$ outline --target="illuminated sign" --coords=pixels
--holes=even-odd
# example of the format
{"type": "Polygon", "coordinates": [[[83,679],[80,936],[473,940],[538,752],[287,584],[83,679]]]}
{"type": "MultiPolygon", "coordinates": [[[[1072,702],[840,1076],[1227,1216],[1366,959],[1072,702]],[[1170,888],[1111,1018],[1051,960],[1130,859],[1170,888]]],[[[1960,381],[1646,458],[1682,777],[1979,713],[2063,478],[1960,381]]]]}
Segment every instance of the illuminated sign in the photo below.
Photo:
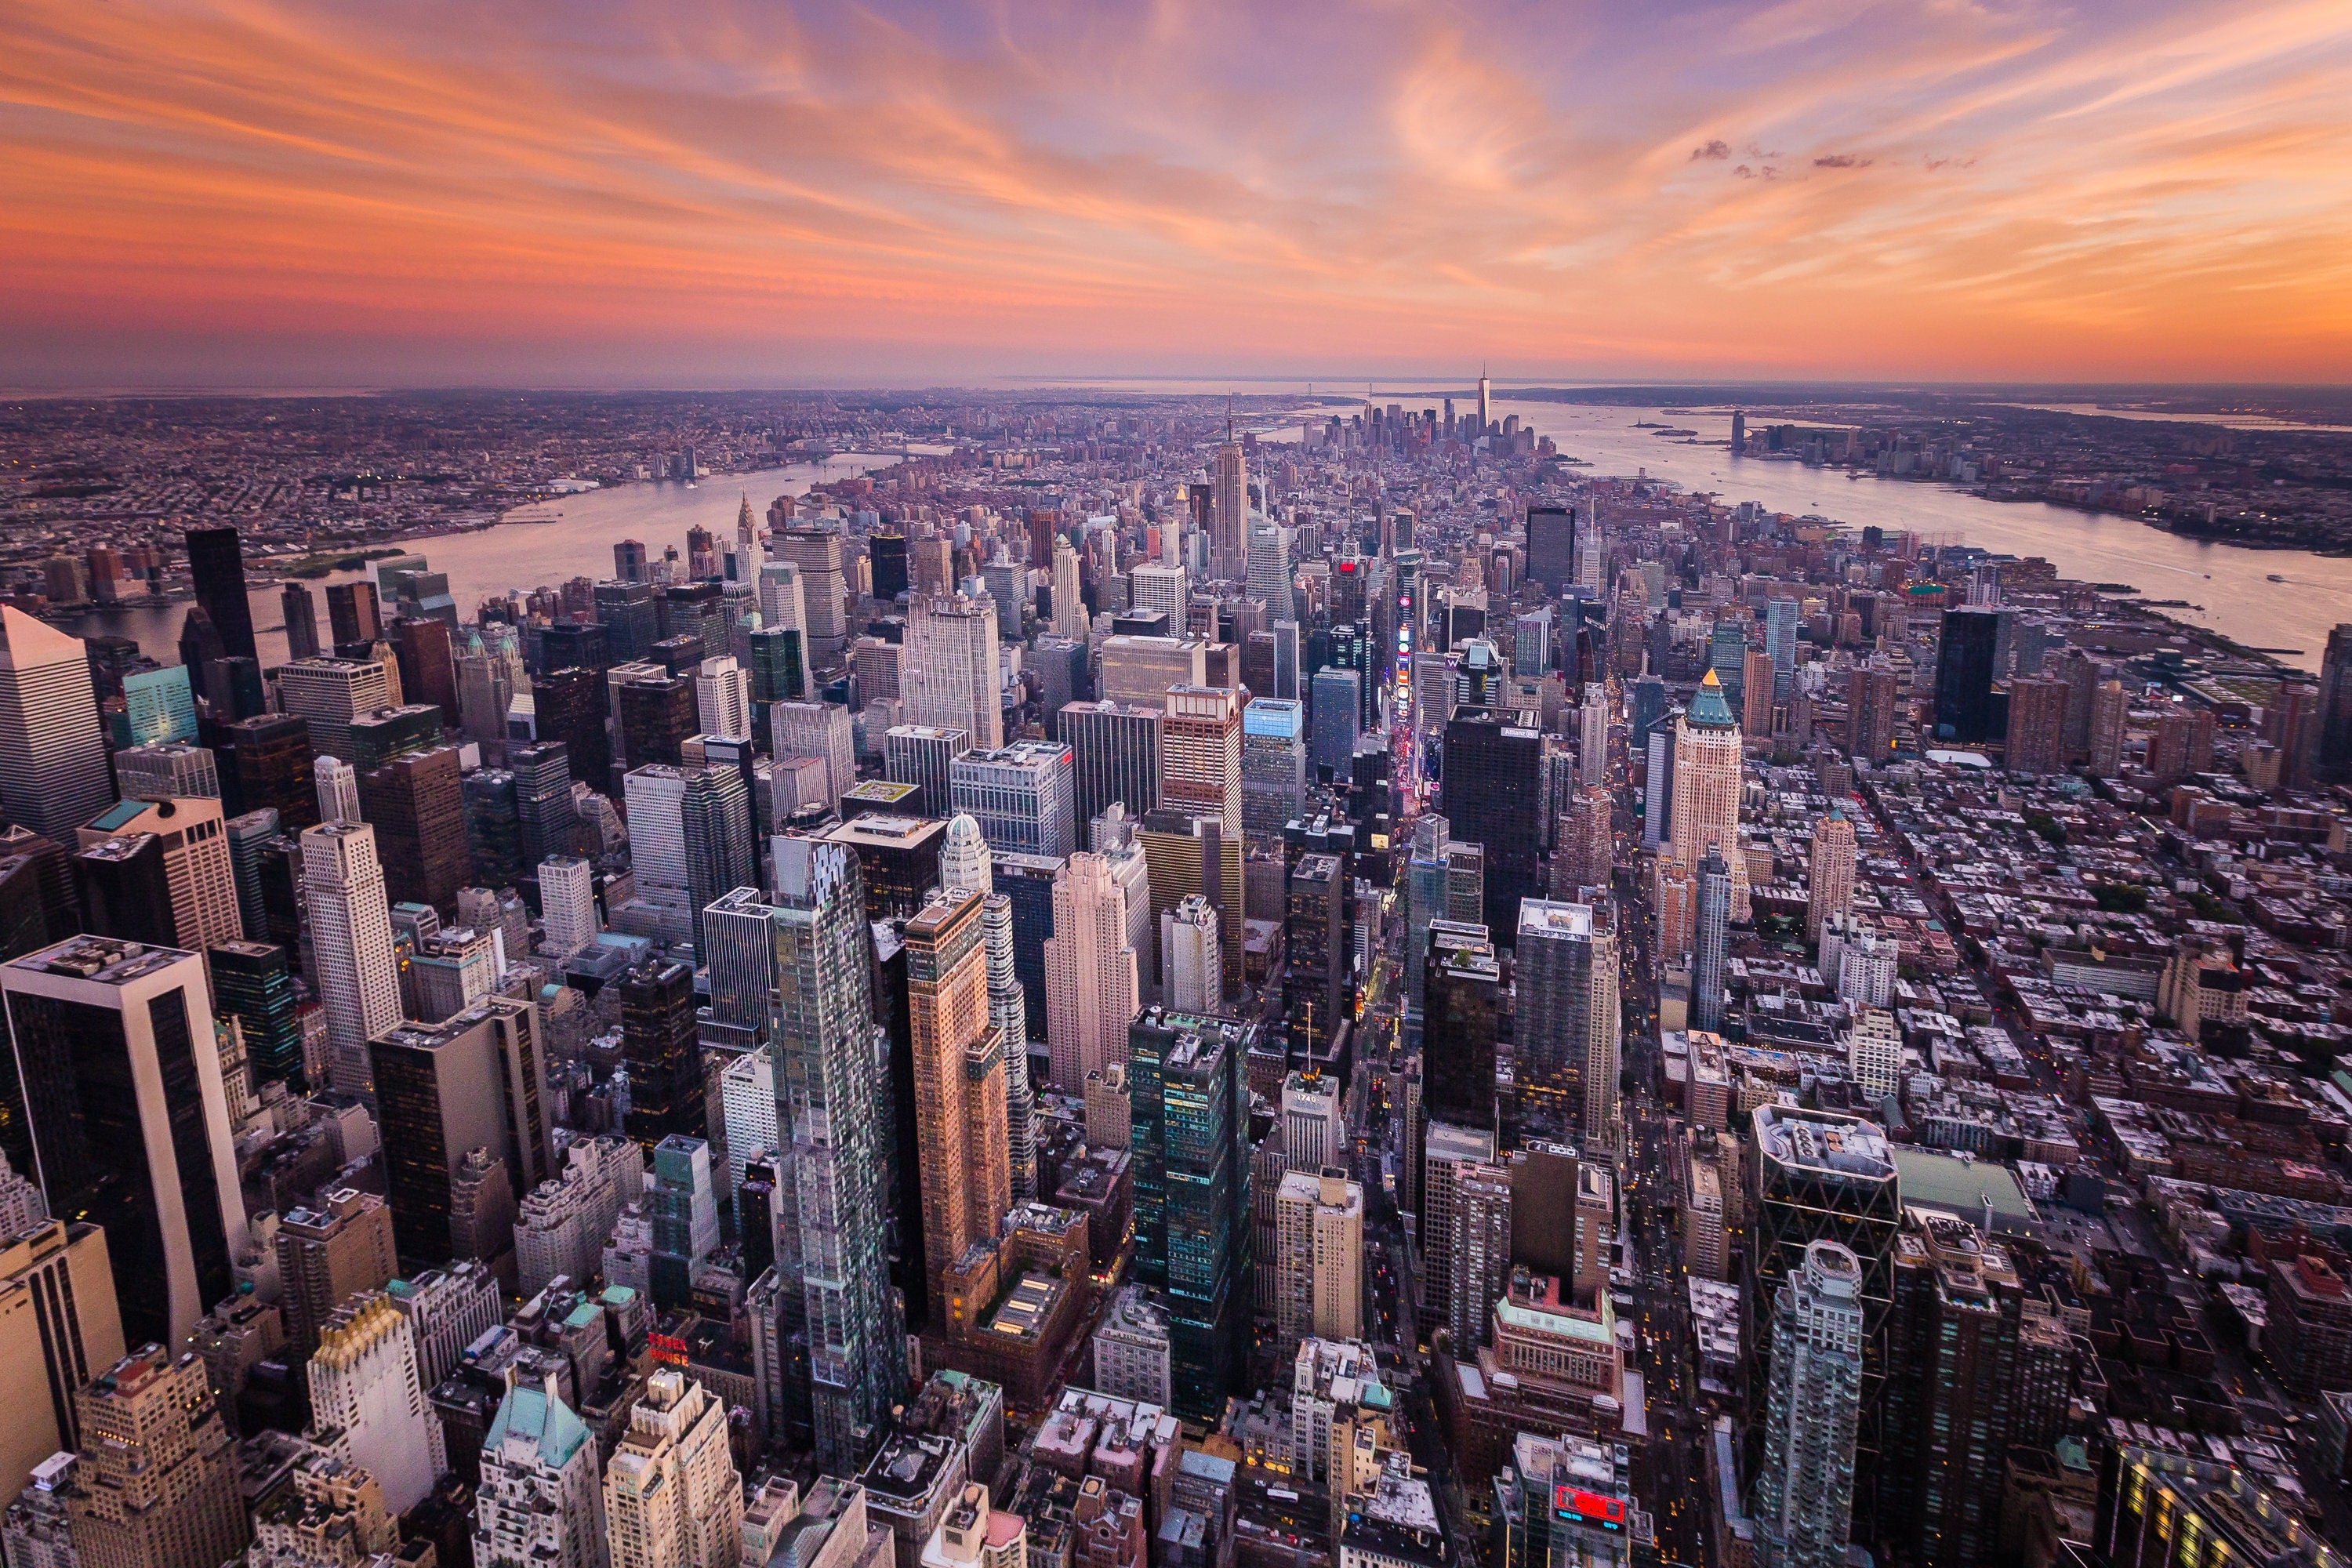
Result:
{"type": "Polygon", "coordinates": [[[1606,1498],[1563,1484],[1555,1491],[1555,1512],[1557,1517],[1593,1525],[1606,1531],[1619,1531],[1623,1527],[1626,1504],[1622,1499],[1606,1498]]]}
{"type": "Polygon", "coordinates": [[[683,1367],[689,1363],[688,1347],[682,1338],[657,1332],[648,1334],[648,1345],[652,1360],[666,1364],[683,1367]]]}

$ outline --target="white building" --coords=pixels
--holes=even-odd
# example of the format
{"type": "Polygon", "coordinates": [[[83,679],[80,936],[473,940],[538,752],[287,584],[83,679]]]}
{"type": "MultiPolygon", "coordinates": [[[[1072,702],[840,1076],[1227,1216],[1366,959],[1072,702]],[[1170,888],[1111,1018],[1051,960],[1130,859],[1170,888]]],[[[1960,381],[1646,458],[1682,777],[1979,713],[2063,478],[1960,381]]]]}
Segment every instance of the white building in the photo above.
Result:
{"type": "Polygon", "coordinates": [[[354,1307],[342,1308],[320,1335],[318,1348],[308,1364],[313,1429],[320,1441],[346,1461],[368,1470],[382,1489],[387,1509],[403,1513],[421,1502],[447,1467],[440,1422],[429,1405],[408,1321],[383,1293],[372,1293],[354,1307]]]}
{"type": "Polygon", "coordinates": [[[1878,1005],[1858,1007],[1854,1026],[1848,1038],[1850,1072],[1857,1089],[1873,1110],[1898,1089],[1903,1053],[1903,1039],[1894,1016],[1878,1005]]]}
{"type": "Polygon", "coordinates": [[[546,946],[551,954],[567,958],[594,942],[603,931],[594,897],[594,868],[589,860],[575,857],[553,857],[541,862],[539,877],[546,946]]]}
{"type": "Polygon", "coordinates": [[[523,1200],[514,1229],[520,1293],[526,1299],[544,1289],[551,1279],[562,1276],[583,1282],[598,1272],[603,1250],[623,1204],[638,1200],[644,1189],[645,1158],[642,1147],[631,1139],[610,1135],[572,1142],[562,1174],[539,1184],[523,1200]]]}
{"type": "Polygon", "coordinates": [[[746,1160],[756,1153],[773,1153],[782,1147],[772,1057],[763,1048],[755,1048],[730,1061],[721,1076],[720,1085],[730,1193],[741,1188],[746,1160]]]}
{"type": "Polygon", "coordinates": [[[300,836],[303,889],[313,935],[313,958],[326,1027],[332,1085],[339,1092],[365,1095],[373,1089],[369,1041],[403,1022],[400,984],[384,881],[372,826],[351,822],[309,827],[300,836]]]}
{"type": "Polygon", "coordinates": [[[182,742],[171,741],[122,749],[114,754],[116,781],[123,798],[151,800],[191,796],[220,797],[216,757],[210,748],[182,742]]]}
{"type": "Polygon", "coordinates": [[[787,701],[772,703],[769,708],[773,757],[779,760],[812,756],[825,763],[828,805],[835,804],[856,783],[855,732],[850,714],[845,707],[817,701],[787,701]]]}
{"type": "Polygon", "coordinates": [[[615,925],[664,944],[682,944],[693,941],[693,902],[687,853],[684,815],[688,773],[674,765],[653,763],[633,769],[624,776],[624,792],[629,825],[633,897],[615,916],[615,925]]]}
{"type": "Polygon", "coordinates": [[[750,740],[751,732],[749,676],[731,655],[703,659],[698,669],[695,683],[698,724],[702,732],[735,740],[750,740]]]}
{"type": "Polygon", "coordinates": [[[1341,1105],[1341,1083],[1339,1077],[1294,1071],[1286,1076],[1281,1093],[1285,1169],[1310,1173],[1345,1162],[1347,1133],[1341,1105]]]}
{"type": "Polygon", "coordinates": [[[1202,896],[1194,893],[1161,913],[1162,963],[1167,980],[1166,1005],[1174,1011],[1216,1016],[1223,1012],[1223,971],[1220,933],[1220,911],[1202,896]]]}
{"type": "Polygon", "coordinates": [[[996,606],[992,599],[959,594],[914,595],[908,623],[901,678],[907,723],[963,730],[978,751],[994,751],[1003,744],[997,652],[998,628],[996,606]]]}
{"type": "Polygon", "coordinates": [[[466,1348],[484,1332],[501,1324],[505,1316],[503,1294],[497,1274],[487,1262],[463,1258],[442,1268],[427,1268],[406,1279],[394,1279],[385,1288],[392,1305],[406,1320],[415,1350],[419,1384],[428,1392],[457,1366],[466,1348]]]}
{"type": "Polygon", "coordinates": [[[1167,1406],[1171,1392],[1170,1321],[1163,1307],[1152,1300],[1142,1286],[1123,1285],[1094,1335],[1095,1389],[1117,1398],[1167,1406]]]}
{"type": "Polygon", "coordinates": [[[114,799],[100,715],[84,644],[14,608],[0,607],[0,816],[68,847],[75,828],[105,808],[114,799]]]}
{"type": "Polygon", "coordinates": [[[552,1372],[541,1383],[511,1384],[487,1432],[480,1453],[473,1558],[476,1568],[606,1568],[609,1562],[597,1445],[589,1428],[558,1394],[552,1372]]]}
{"type": "Polygon", "coordinates": [[[293,660],[278,668],[275,678],[282,712],[306,720],[310,740],[320,752],[349,761],[352,753],[351,729],[354,718],[399,702],[384,665],[374,660],[325,656],[293,660]]]}

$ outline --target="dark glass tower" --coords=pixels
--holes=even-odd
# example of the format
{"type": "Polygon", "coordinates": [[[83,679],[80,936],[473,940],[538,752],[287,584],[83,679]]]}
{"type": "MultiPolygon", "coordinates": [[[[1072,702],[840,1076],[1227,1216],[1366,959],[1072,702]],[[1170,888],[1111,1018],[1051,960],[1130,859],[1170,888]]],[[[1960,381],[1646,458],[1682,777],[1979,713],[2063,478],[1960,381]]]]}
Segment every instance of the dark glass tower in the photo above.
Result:
{"type": "Polygon", "coordinates": [[[1541,741],[1536,715],[1532,711],[1483,710],[1449,720],[1444,733],[1441,807],[1455,841],[1480,844],[1486,848],[1485,922],[1492,931],[1517,932],[1519,902],[1538,893],[1538,824],[1541,819],[1541,741]]]}
{"type": "Polygon", "coordinates": [[[873,947],[856,858],[846,847],[806,839],[778,840],[776,938],[778,989],[772,1037],[776,1051],[780,1126],[788,1143],[790,1202],[780,1208],[778,1260],[784,1310],[804,1324],[814,1442],[819,1463],[828,1473],[853,1474],[866,1458],[906,1385],[905,1331],[890,1280],[886,1226],[886,1136],[870,980],[873,947]]]}
{"type": "Polygon", "coordinates": [[[1990,609],[1954,608],[1944,611],[1936,676],[1934,723],[1937,741],[1965,747],[2002,738],[2003,727],[1996,722],[1992,692],[2000,627],[2000,615],[1990,609]]]}
{"type": "Polygon", "coordinates": [[[257,659],[250,605],[247,592],[238,531],[232,526],[187,530],[185,536],[196,600],[209,617],[226,654],[257,659]]]}
{"type": "Polygon", "coordinates": [[[581,666],[553,669],[533,683],[532,694],[537,734],[541,742],[562,744],[569,757],[569,777],[584,782],[600,793],[610,793],[610,745],[604,726],[608,683],[600,672],[581,666]]]}
{"type": "Polygon", "coordinates": [[[1502,989],[1498,960],[1484,926],[1433,919],[1429,924],[1423,1040],[1423,1105],[1430,1120],[1485,1131],[1496,1131],[1496,1049],[1502,989]]]}
{"type": "Polygon", "coordinates": [[[628,1069],[630,1099],[625,1131],[648,1150],[674,1132],[699,1138],[707,1135],[707,1110],[696,1033],[697,1005],[692,970],[685,964],[648,960],[625,972],[619,980],[623,1029],[623,1055],[628,1069]]]}
{"type": "Polygon", "coordinates": [[[1234,1020],[1170,1012],[1155,1005],[1130,1025],[1128,1081],[1130,1097],[1137,1279],[1164,1291],[1170,1316],[1172,1405],[1187,1420],[1213,1421],[1239,1383],[1248,1314],[1250,1217],[1246,1060],[1255,1028],[1234,1020]]]}
{"type": "Polygon", "coordinates": [[[909,587],[908,542],[904,534],[877,533],[869,537],[874,598],[887,604],[909,587]]]}
{"type": "Polygon", "coordinates": [[[257,1082],[278,1080],[299,1085],[303,1068],[302,1038],[292,971],[284,948],[257,940],[215,943],[206,953],[217,1011],[240,1021],[251,1071],[257,1082]]]}
{"type": "Polygon", "coordinates": [[[1528,516],[1528,578],[1540,583],[1555,595],[1577,582],[1574,515],[1571,508],[1557,506],[1531,507],[1528,516]]]}

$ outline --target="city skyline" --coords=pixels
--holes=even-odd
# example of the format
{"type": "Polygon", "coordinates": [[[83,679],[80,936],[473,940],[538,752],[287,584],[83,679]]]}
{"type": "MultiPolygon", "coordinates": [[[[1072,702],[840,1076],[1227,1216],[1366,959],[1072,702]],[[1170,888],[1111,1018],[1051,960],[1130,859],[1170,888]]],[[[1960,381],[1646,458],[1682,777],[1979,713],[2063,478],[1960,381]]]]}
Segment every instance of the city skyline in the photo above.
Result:
{"type": "Polygon", "coordinates": [[[1842,20],[1809,5],[1615,16],[1455,9],[1365,26],[1172,5],[1139,14],[720,10],[690,33],[649,8],[604,16],[593,33],[554,8],[516,7],[455,34],[407,11],[344,17],[317,5],[33,5],[19,10],[0,80],[0,189],[13,216],[0,384],[28,387],[458,384],[844,384],[1023,376],[1426,374],[1482,363],[1501,379],[1650,376],[2312,381],[2340,377],[2352,329],[2341,257],[2352,216],[2341,188],[2352,27],[2339,6],[1896,8],[1842,20]]]}

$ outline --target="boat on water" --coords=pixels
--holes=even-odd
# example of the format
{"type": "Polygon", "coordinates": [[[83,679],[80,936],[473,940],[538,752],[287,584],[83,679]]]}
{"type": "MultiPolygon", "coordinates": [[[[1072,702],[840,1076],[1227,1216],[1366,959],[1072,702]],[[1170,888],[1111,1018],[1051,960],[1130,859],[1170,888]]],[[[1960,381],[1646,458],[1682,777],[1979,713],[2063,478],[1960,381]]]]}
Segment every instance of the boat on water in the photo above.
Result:
{"type": "Polygon", "coordinates": [[[2280,574],[2269,574],[2266,580],[2272,583],[2283,584],[2287,580],[2280,574]]]}

